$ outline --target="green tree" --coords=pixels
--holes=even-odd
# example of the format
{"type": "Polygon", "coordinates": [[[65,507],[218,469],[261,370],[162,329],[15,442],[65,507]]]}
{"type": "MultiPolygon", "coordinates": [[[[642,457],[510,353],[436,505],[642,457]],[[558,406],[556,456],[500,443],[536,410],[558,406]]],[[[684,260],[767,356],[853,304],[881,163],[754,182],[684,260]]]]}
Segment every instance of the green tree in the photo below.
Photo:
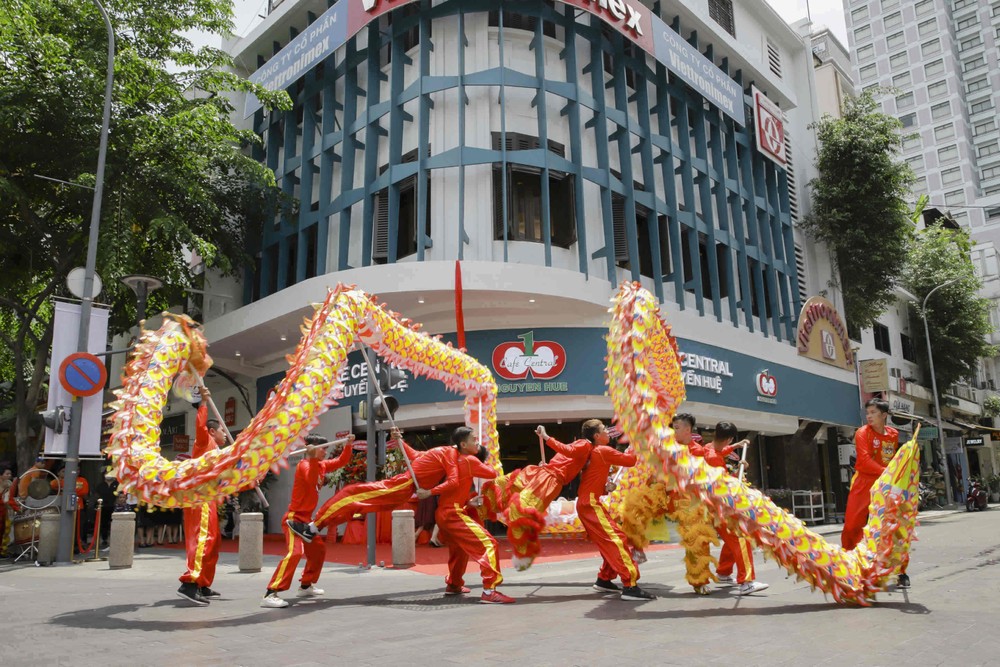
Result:
{"type": "MultiPolygon", "coordinates": [[[[224,273],[240,272],[264,221],[274,217],[278,200],[273,174],[248,155],[256,135],[233,126],[231,92],[253,90],[268,108],[289,108],[286,93],[268,93],[231,72],[229,57],[217,48],[195,47],[185,35],[193,30],[223,36],[232,29],[230,0],[104,0],[117,37],[114,97],[98,254],[98,270],[106,287],[99,300],[111,305],[115,330],[125,330],[135,319],[135,298],[117,279],[131,273],[155,274],[168,286],[150,299],[149,312],[181,301],[183,288],[196,286],[190,259],[191,250],[224,273]]],[[[91,0],[5,0],[0,6],[0,244],[0,336],[6,349],[0,367],[14,384],[19,469],[32,462],[38,443],[29,438],[29,425],[44,390],[52,330],[51,299],[62,294],[67,271],[84,263],[103,106],[107,43],[104,22],[91,0]],[[61,179],[84,187],[63,185],[37,176],[61,179]]]]}
{"type": "Polygon", "coordinates": [[[905,198],[913,179],[909,166],[897,159],[902,140],[899,121],[879,111],[871,93],[866,93],[857,99],[846,102],[842,118],[825,117],[815,125],[820,143],[817,159],[818,177],[812,180],[813,212],[804,220],[803,227],[814,238],[826,244],[831,252],[839,274],[839,284],[843,292],[847,322],[856,327],[869,328],[893,301],[893,288],[897,283],[905,265],[907,247],[913,228],[905,198]]]}
{"type": "MultiPolygon", "coordinates": [[[[975,273],[970,256],[971,245],[967,231],[948,229],[940,225],[933,225],[915,234],[903,279],[904,286],[921,302],[936,287],[952,280],[957,281],[938,290],[928,299],[926,316],[933,351],[936,380],[939,392],[943,392],[959,379],[973,377],[978,358],[994,356],[998,351],[985,338],[993,331],[989,319],[989,301],[976,295],[982,284],[975,273]]],[[[926,355],[927,344],[917,304],[910,304],[911,314],[920,325],[916,327],[916,352],[922,367],[929,370],[926,355]]]]}

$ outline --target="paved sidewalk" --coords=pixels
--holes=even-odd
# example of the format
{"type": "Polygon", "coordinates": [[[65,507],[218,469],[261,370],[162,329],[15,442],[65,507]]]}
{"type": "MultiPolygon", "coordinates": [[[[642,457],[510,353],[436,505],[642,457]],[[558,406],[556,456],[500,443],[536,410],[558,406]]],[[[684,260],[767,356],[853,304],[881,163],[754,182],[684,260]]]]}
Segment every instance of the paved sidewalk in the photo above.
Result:
{"type": "Polygon", "coordinates": [[[269,556],[261,573],[239,574],[235,554],[224,554],[214,587],[225,596],[204,608],[188,606],[174,595],[184,563],[180,552],[143,549],[131,570],[109,571],[105,562],[60,567],[0,566],[0,598],[5,603],[3,666],[86,665],[419,665],[478,664],[583,665],[887,665],[1000,665],[1000,641],[995,629],[1000,576],[1000,511],[925,515],[911,562],[912,591],[888,591],[870,608],[841,607],[758,557],[758,578],[772,585],[764,593],[739,599],[732,589],[717,587],[710,597],[696,597],[684,581],[680,550],[656,551],[642,568],[642,583],[660,597],[648,603],[625,602],[590,590],[599,562],[589,559],[538,564],[523,574],[509,570],[503,590],[519,601],[503,607],[476,604],[478,577],[471,567],[467,580],[474,593],[466,598],[444,598],[442,577],[403,571],[327,565],[320,584],[328,592],[322,600],[295,600],[284,610],[260,609],[257,604],[278,559],[269,556]]]}

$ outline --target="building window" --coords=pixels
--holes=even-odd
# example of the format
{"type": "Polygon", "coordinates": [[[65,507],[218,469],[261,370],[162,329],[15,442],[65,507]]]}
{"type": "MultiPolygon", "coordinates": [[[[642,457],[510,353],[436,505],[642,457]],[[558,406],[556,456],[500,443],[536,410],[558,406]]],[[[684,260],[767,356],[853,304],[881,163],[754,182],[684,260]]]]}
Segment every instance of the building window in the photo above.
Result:
{"type": "Polygon", "coordinates": [[[896,97],[896,106],[898,110],[905,109],[913,107],[915,103],[913,92],[908,92],[896,97]]]}
{"type": "MultiPolygon", "coordinates": [[[[688,292],[694,294],[695,289],[693,265],[691,257],[691,243],[696,235],[698,246],[697,251],[701,277],[701,294],[707,299],[713,298],[709,261],[709,249],[707,235],[682,227],[681,231],[683,276],[685,288],[688,292]]],[[[726,276],[732,265],[731,254],[727,246],[717,242],[715,249],[719,282],[719,298],[725,298],[729,297],[728,284],[726,276]]],[[[770,306],[768,301],[768,316],[770,316],[770,306]]]]}
{"type": "Polygon", "coordinates": [[[929,19],[918,24],[918,35],[921,37],[926,37],[935,33],[937,28],[936,19],[929,19]]]}
{"type": "Polygon", "coordinates": [[[933,120],[941,120],[949,118],[951,114],[950,103],[948,102],[944,102],[931,107],[931,115],[933,120]]]}
{"type": "MultiPolygon", "coordinates": [[[[391,27],[394,21],[399,21],[411,17],[419,15],[420,11],[419,4],[410,4],[391,11],[381,17],[383,32],[391,34],[391,27]]],[[[420,25],[416,24],[402,32],[397,38],[401,40],[402,50],[405,54],[420,44],[420,25]]],[[[392,62],[392,41],[390,40],[382,47],[380,55],[380,67],[384,67],[392,62]]],[[[428,38],[432,38],[431,29],[433,22],[428,20],[428,38]]]]}
{"type": "Polygon", "coordinates": [[[902,146],[902,150],[906,152],[920,148],[922,144],[920,135],[915,133],[903,137],[902,146]]]}
{"type": "Polygon", "coordinates": [[[934,10],[934,0],[920,0],[920,2],[917,2],[915,6],[915,11],[917,16],[921,16],[930,12],[934,10]]]}
{"type": "Polygon", "coordinates": [[[877,77],[877,63],[873,63],[860,68],[860,76],[862,81],[872,79],[877,77]]]}
{"type": "MultiPolygon", "coordinates": [[[[417,174],[413,174],[398,184],[399,196],[396,224],[396,236],[397,240],[396,257],[401,258],[418,253],[418,224],[419,220],[417,174]]],[[[389,256],[389,231],[390,227],[389,200],[390,189],[386,187],[375,194],[375,220],[373,238],[372,259],[375,264],[387,264],[389,256]]],[[[431,233],[431,199],[430,170],[427,170],[427,200],[425,204],[425,236],[429,237],[431,233]]],[[[417,161],[417,149],[402,155],[401,163],[411,163],[417,161]]],[[[383,174],[389,167],[385,164],[380,170],[383,174]]]]}
{"type": "MultiPolygon", "coordinates": [[[[542,223],[542,171],[530,166],[507,163],[507,218],[505,226],[503,218],[503,172],[500,164],[493,164],[494,218],[494,239],[503,241],[506,228],[507,240],[544,243],[542,223]]],[[[549,199],[550,241],[552,245],[568,248],[576,241],[575,208],[575,181],[572,175],[549,170],[549,199]]],[[[540,145],[537,137],[515,133],[506,133],[507,151],[538,149],[540,145]]],[[[565,155],[565,146],[549,140],[549,150],[561,156],[565,155]]],[[[493,133],[493,150],[500,150],[500,133],[493,133]]]]}
{"type": "Polygon", "coordinates": [[[941,44],[940,39],[934,39],[921,44],[921,55],[924,57],[928,57],[937,54],[941,52],[941,44]]]}
{"type": "Polygon", "coordinates": [[[942,184],[945,185],[952,185],[961,181],[962,179],[961,170],[958,166],[941,172],[942,184]]]}
{"type": "Polygon", "coordinates": [[[924,67],[925,78],[929,79],[944,72],[944,64],[942,58],[927,64],[924,67]]]}
{"type": "Polygon", "coordinates": [[[934,135],[935,141],[940,141],[955,137],[954,125],[950,123],[945,125],[939,126],[934,129],[934,135]]]}
{"type": "Polygon", "coordinates": [[[959,21],[958,22],[955,28],[959,31],[972,27],[979,24],[979,20],[977,15],[973,15],[969,17],[959,21]]]}
{"type": "Polygon", "coordinates": [[[852,24],[856,24],[869,19],[870,15],[869,7],[866,5],[856,9],[851,12],[851,18],[852,24]]]}
{"type": "Polygon", "coordinates": [[[985,60],[982,55],[977,57],[963,62],[963,72],[968,72],[979,68],[985,66],[985,60]]]}
{"type": "Polygon", "coordinates": [[[894,8],[899,5],[900,0],[881,0],[881,7],[883,11],[894,8]]]}
{"type": "Polygon", "coordinates": [[[855,43],[865,41],[871,39],[872,33],[870,25],[865,25],[855,30],[854,33],[855,43]]]}
{"type": "Polygon", "coordinates": [[[995,120],[991,119],[980,123],[977,123],[974,127],[973,135],[977,136],[991,132],[996,129],[995,120]]]}
{"type": "Polygon", "coordinates": [[[925,193],[928,189],[927,186],[927,180],[925,176],[918,176],[914,181],[911,187],[911,192],[917,194],[925,193]]]}
{"type": "Polygon", "coordinates": [[[917,155],[908,159],[907,163],[913,171],[918,172],[924,170],[924,160],[923,155],[917,155]]]}
{"type": "Polygon", "coordinates": [[[911,113],[898,117],[904,129],[912,127],[916,124],[916,113],[911,113]]]}
{"type": "Polygon", "coordinates": [[[929,85],[927,89],[929,99],[938,98],[947,94],[948,92],[948,88],[947,81],[940,81],[929,85]]]}
{"type": "Polygon", "coordinates": [[[735,36],[735,29],[733,8],[733,4],[732,0],[709,0],[709,16],[726,31],[733,36],[735,36]]]}
{"type": "Polygon", "coordinates": [[[990,83],[986,77],[983,77],[969,83],[967,89],[969,93],[973,93],[982,90],[990,88],[990,83]]]}
{"type": "Polygon", "coordinates": [[[905,44],[905,38],[903,32],[898,32],[888,36],[886,39],[887,48],[890,50],[897,48],[905,44]]]}
{"type": "MultiPolygon", "coordinates": [[[[644,58],[644,53],[638,45],[630,40],[624,40],[623,51],[625,58],[625,63],[624,67],[626,86],[635,91],[637,77],[634,69],[629,65],[631,58],[642,62],[644,58]]],[[[606,49],[603,53],[603,63],[604,71],[611,76],[615,76],[615,62],[613,58],[613,54],[606,49]]],[[[609,45],[613,44],[614,39],[617,31],[609,25],[602,22],[601,27],[602,33],[607,40],[609,45]]]]}
{"type": "Polygon", "coordinates": [[[991,99],[986,99],[979,102],[972,104],[970,108],[970,113],[975,114],[985,112],[993,109],[993,103],[991,99]]]}
{"type": "Polygon", "coordinates": [[[959,48],[960,51],[964,51],[978,47],[983,44],[982,39],[980,35],[976,35],[972,37],[961,42],[959,48]]]}
{"type": "Polygon", "coordinates": [[[874,50],[874,46],[870,44],[865,46],[864,46],[857,49],[857,54],[858,62],[865,62],[874,59],[875,55],[874,50]]]}
{"type": "Polygon", "coordinates": [[[900,12],[895,12],[895,13],[888,15],[883,19],[883,23],[884,27],[887,31],[892,28],[902,25],[902,17],[900,12]]]}
{"type": "Polygon", "coordinates": [[[995,178],[1000,175],[1000,167],[990,167],[984,169],[981,171],[982,179],[985,180],[995,178]]]}
{"type": "Polygon", "coordinates": [[[904,360],[912,362],[916,362],[916,359],[913,347],[912,340],[907,334],[900,333],[901,353],[904,360]]]}
{"type": "MultiPolygon", "coordinates": [[[[652,238],[650,231],[650,222],[652,218],[652,211],[637,202],[634,222],[636,231],[639,256],[639,271],[642,276],[654,278],[652,238]]],[[[616,265],[629,271],[631,267],[627,244],[627,234],[625,218],[626,201],[624,196],[617,193],[612,193],[612,206],[616,265]]],[[[658,226],[659,246],[660,280],[666,279],[671,273],[669,245],[669,230],[666,216],[658,216],[655,221],[658,226]]]]}
{"type": "Polygon", "coordinates": [[[906,67],[908,64],[908,56],[906,52],[902,52],[894,55],[890,57],[890,69],[895,70],[900,69],[906,67]]]}
{"type": "Polygon", "coordinates": [[[891,343],[888,328],[883,324],[876,322],[873,327],[874,340],[876,349],[887,354],[891,354],[891,343]]]}
{"type": "Polygon", "coordinates": [[[937,151],[939,163],[943,163],[958,159],[958,149],[956,145],[952,145],[941,148],[937,151]]]}
{"type": "Polygon", "coordinates": [[[908,88],[912,83],[912,78],[910,72],[904,72],[904,73],[897,75],[892,78],[892,83],[893,87],[900,89],[908,88]]]}
{"type": "MultiPolygon", "coordinates": [[[[534,33],[536,29],[539,18],[535,16],[531,16],[508,10],[504,10],[503,17],[504,29],[511,29],[522,30],[534,33]]],[[[548,21],[543,21],[542,28],[543,35],[553,38],[556,38],[556,28],[555,23],[548,21]]],[[[499,22],[500,14],[499,10],[489,11],[488,20],[489,27],[499,27],[499,22]]],[[[545,3],[551,7],[555,5],[549,0],[545,3]]]]}
{"type": "Polygon", "coordinates": [[[981,158],[1000,153],[1000,146],[995,142],[991,142],[978,148],[978,154],[980,158],[981,158]]]}
{"type": "Polygon", "coordinates": [[[975,4],[977,0],[955,0],[953,6],[954,10],[959,10],[964,8],[975,4]]]}
{"type": "Polygon", "coordinates": [[[961,190],[954,190],[956,191],[951,191],[945,194],[945,204],[949,206],[959,206],[964,205],[966,201],[964,192],[961,190]]]}

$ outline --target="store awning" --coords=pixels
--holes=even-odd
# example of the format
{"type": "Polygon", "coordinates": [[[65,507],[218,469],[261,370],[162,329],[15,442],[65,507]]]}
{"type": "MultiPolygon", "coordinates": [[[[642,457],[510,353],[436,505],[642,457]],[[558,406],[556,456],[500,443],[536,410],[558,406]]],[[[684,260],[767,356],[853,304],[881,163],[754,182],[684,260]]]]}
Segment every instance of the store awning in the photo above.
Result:
{"type": "Polygon", "coordinates": [[[980,430],[985,428],[977,424],[971,424],[962,420],[956,419],[951,419],[952,422],[970,430],[980,430]]]}
{"type": "Polygon", "coordinates": [[[911,421],[918,421],[928,425],[936,425],[936,422],[930,418],[909,413],[899,410],[893,410],[890,415],[890,417],[903,419],[911,421]]]}
{"type": "Polygon", "coordinates": [[[965,431],[974,429],[979,427],[977,427],[966,424],[961,423],[953,420],[943,420],[942,422],[945,426],[945,430],[965,431]]]}

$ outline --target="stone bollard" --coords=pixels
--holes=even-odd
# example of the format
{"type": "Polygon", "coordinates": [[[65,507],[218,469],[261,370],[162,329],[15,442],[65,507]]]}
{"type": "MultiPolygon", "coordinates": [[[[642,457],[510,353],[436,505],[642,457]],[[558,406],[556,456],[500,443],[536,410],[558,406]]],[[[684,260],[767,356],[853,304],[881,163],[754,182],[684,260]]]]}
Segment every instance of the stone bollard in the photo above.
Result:
{"type": "Polygon", "coordinates": [[[263,542],[263,514],[256,512],[240,514],[239,548],[239,571],[244,572],[259,572],[262,568],[263,542]]]}
{"type": "Polygon", "coordinates": [[[134,551],[136,512],[113,512],[110,536],[110,547],[108,561],[109,569],[123,569],[132,567],[134,551]]]}
{"type": "Polygon", "coordinates": [[[61,515],[58,513],[44,513],[39,517],[40,523],[38,543],[37,545],[38,551],[36,558],[36,562],[47,565],[55,561],[57,554],[60,530],[60,521],[61,515]]]}
{"type": "Polygon", "coordinates": [[[393,567],[398,569],[412,567],[415,563],[415,537],[414,510],[393,510],[392,515],[392,559],[393,567]]]}

